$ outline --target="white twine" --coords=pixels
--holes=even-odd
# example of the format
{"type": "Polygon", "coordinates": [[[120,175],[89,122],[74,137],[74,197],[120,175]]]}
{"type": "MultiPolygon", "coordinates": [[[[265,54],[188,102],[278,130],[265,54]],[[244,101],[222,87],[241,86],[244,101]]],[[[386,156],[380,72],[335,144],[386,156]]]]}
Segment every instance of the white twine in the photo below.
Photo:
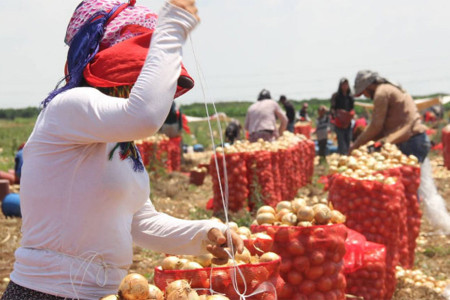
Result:
{"type": "MultiPolygon", "coordinates": [[[[217,152],[211,123],[207,100],[205,79],[199,63],[191,36],[189,35],[190,43],[198,77],[206,112],[208,125],[212,144],[214,161],[216,168],[217,175],[222,203],[224,211],[227,239],[227,244],[230,250],[226,249],[225,250],[233,263],[231,280],[235,291],[240,298],[240,300],[245,300],[250,297],[264,292],[272,290],[277,300],[277,295],[275,287],[271,282],[263,282],[254,292],[247,296],[247,284],[241,269],[239,268],[235,259],[234,250],[234,246],[232,242],[231,230],[229,226],[228,205],[229,196],[227,170],[224,147],[225,148],[222,129],[219,116],[213,99],[210,99],[214,112],[217,117],[217,123],[221,145],[222,162],[224,179],[224,188],[222,188],[222,183],[217,156],[217,152]],[[238,275],[240,276],[244,285],[244,289],[242,293],[238,287],[237,280],[238,275]]],[[[210,286],[209,290],[211,295],[218,294],[222,294],[213,290],[212,283],[213,268],[211,265],[210,280],[210,286]]]]}

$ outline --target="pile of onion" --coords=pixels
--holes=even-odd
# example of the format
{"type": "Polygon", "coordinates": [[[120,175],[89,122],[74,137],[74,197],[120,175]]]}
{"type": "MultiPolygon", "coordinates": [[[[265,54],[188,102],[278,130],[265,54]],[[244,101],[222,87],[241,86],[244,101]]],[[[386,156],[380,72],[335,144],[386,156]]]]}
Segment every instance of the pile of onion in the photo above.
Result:
{"type": "Polygon", "coordinates": [[[311,198],[303,197],[305,198],[297,198],[291,201],[282,201],[277,204],[276,209],[269,206],[263,206],[258,209],[254,224],[259,225],[299,226],[306,227],[316,225],[327,225],[345,223],[345,216],[340,212],[334,209],[327,199],[319,199],[315,197],[311,198]]]}

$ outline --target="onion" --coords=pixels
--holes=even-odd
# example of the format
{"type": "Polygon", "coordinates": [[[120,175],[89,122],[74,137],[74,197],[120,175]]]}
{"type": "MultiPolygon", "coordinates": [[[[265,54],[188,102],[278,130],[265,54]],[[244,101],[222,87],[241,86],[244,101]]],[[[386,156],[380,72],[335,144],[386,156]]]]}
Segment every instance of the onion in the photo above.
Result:
{"type": "Polygon", "coordinates": [[[282,209],[281,210],[277,212],[276,219],[280,221],[281,221],[284,215],[288,213],[291,213],[292,211],[290,209],[284,208],[282,209]]]}
{"type": "Polygon", "coordinates": [[[149,292],[148,283],[147,279],[143,276],[139,274],[135,273],[131,273],[124,277],[119,286],[118,293],[120,299],[127,300],[146,300],[149,296],[149,292]]]}
{"type": "Polygon", "coordinates": [[[236,261],[241,261],[245,263],[250,263],[251,261],[251,254],[248,249],[244,247],[244,249],[242,253],[236,253],[234,258],[235,258],[236,261]]]}
{"type": "Polygon", "coordinates": [[[213,255],[209,253],[207,254],[205,254],[197,256],[194,257],[193,260],[194,261],[198,263],[204,267],[210,267],[211,265],[211,261],[213,257],[213,255]]]}
{"type": "Polygon", "coordinates": [[[238,230],[238,226],[237,223],[236,223],[232,221],[228,222],[228,225],[230,229],[236,232],[238,230]]]}
{"type": "Polygon", "coordinates": [[[291,202],[291,204],[293,212],[297,213],[298,210],[302,207],[306,206],[306,202],[305,199],[299,198],[295,199],[291,202]]]}
{"type": "Polygon", "coordinates": [[[174,256],[169,256],[165,258],[164,258],[162,262],[161,266],[163,270],[175,270],[179,264],[180,263],[180,259],[178,257],[174,256]]]}
{"type": "Polygon", "coordinates": [[[311,222],[314,218],[314,212],[313,208],[309,206],[304,206],[306,207],[302,207],[297,211],[297,215],[298,221],[306,221],[311,222]]]}
{"type": "Polygon", "coordinates": [[[183,279],[181,279],[179,280],[173,281],[166,286],[165,290],[165,294],[168,295],[175,291],[180,290],[189,290],[191,289],[190,285],[187,280],[183,279]]]}
{"type": "Polygon", "coordinates": [[[275,217],[272,213],[266,212],[264,212],[257,215],[256,219],[259,225],[266,224],[272,224],[276,221],[275,217]]]}
{"type": "Polygon", "coordinates": [[[181,268],[182,270],[184,266],[190,262],[191,261],[185,258],[180,258],[177,264],[176,265],[175,269],[180,270],[181,268]]]}
{"type": "Polygon", "coordinates": [[[273,252],[267,252],[262,255],[259,260],[261,262],[269,262],[274,261],[279,259],[280,257],[279,255],[273,252]]]}
{"type": "Polygon", "coordinates": [[[282,209],[286,209],[291,210],[292,208],[291,202],[289,201],[280,201],[276,206],[276,211],[278,212],[282,210],[282,209]]]}
{"type": "Polygon", "coordinates": [[[164,295],[162,291],[157,287],[154,285],[150,284],[148,285],[149,291],[149,296],[148,300],[164,300],[164,295]]]}
{"type": "Polygon", "coordinates": [[[189,270],[202,269],[203,267],[202,265],[198,263],[193,261],[190,261],[183,265],[184,266],[180,269],[185,270],[189,270]]]}
{"type": "Polygon", "coordinates": [[[117,300],[119,299],[117,295],[108,295],[106,296],[105,296],[99,299],[100,300],[117,300]]]}
{"type": "Polygon", "coordinates": [[[308,221],[301,221],[297,223],[297,226],[302,227],[308,227],[312,226],[312,223],[308,221]]]}
{"type": "Polygon", "coordinates": [[[266,206],[261,206],[257,211],[257,215],[261,213],[271,213],[275,215],[275,213],[276,213],[274,208],[270,206],[264,205],[266,206]]]}
{"type": "Polygon", "coordinates": [[[238,228],[237,233],[240,235],[244,235],[248,237],[249,238],[251,234],[251,233],[250,229],[244,226],[242,226],[238,228]]]}
{"type": "Polygon", "coordinates": [[[340,211],[336,210],[332,210],[331,213],[331,220],[330,220],[333,224],[337,224],[344,223],[346,220],[346,218],[340,211]]]}
{"type": "Polygon", "coordinates": [[[317,204],[313,206],[314,216],[315,223],[321,225],[327,224],[330,221],[331,217],[331,211],[329,207],[327,205],[323,204],[317,204]]]}
{"type": "Polygon", "coordinates": [[[297,223],[297,218],[296,214],[289,212],[284,215],[281,220],[283,224],[286,224],[291,226],[295,226],[297,223]]]}

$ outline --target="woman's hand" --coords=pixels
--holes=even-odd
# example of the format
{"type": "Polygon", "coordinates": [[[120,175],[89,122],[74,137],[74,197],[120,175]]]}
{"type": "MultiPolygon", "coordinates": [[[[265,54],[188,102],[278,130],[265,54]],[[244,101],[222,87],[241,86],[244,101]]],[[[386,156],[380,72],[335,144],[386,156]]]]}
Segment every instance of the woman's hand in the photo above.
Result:
{"type": "Polygon", "coordinates": [[[195,0],[171,0],[170,2],[171,4],[179,7],[187,11],[193,15],[199,22],[200,20],[200,19],[197,13],[198,11],[198,10],[195,4],[195,0]]]}
{"type": "MultiPolygon", "coordinates": [[[[212,259],[212,263],[220,265],[227,263],[229,258],[228,254],[225,250],[227,243],[227,233],[225,236],[218,228],[212,228],[208,233],[208,238],[211,243],[207,246],[207,250],[215,257],[212,259]]],[[[242,253],[244,249],[244,245],[243,241],[239,235],[233,231],[231,231],[231,237],[233,245],[234,250],[238,252],[238,253],[242,253]]]]}

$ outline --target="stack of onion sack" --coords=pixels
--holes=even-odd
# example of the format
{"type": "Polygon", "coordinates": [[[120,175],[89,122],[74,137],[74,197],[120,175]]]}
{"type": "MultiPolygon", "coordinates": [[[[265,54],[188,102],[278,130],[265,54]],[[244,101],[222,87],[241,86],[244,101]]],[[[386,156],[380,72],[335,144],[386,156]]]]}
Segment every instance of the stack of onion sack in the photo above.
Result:
{"type": "Polygon", "coordinates": [[[446,167],[446,168],[450,170],[450,125],[448,125],[442,129],[442,139],[443,147],[444,163],[446,167]]]}
{"type": "Polygon", "coordinates": [[[231,259],[227,264],[219,266],[211,263],[212,255],[208,254],[200,256],[184,256],[180,257],[174,256],[168,256],[162,261],[161,265],[155,268],[154,280],[157,287],[163,290],[169,284],[174,281],[182,279],[188,280],[192,288],[196,290],[200,295],[205,295],[211,292],[223,294],[232,300],[241,298],[236,291],[232,281],[235,276],[236,280],[236,286],[239,292],[249,296],[245,299],[254,299],[275,300],[277,295],[283,288],[284,282],[279,275],[279,270],[281,259],[277,254],[270,252],[265,253],[260,256],[251,256],[250,252],[245,248],[243,254],[235,254],[235,259],[236,265],[231,259]],[[253,292],[255,295],[250,296],[253,292]]]}
{"type": "Polygon", "coordinates": [[[409,261],[409,240],[402,239],[402,235],[409,236],[406,232],[407,226],[407,209],[405,203],[405,195],[400,168],[402,164],[417,165],[417,159],[413,157],[406,157],[397,151],[392,153],[393,145],[385,144],[379,153],[368,154],[371,145],[367,145],[357,150],[353,151],[350,157],[340,157],[339,161],[329,168],[341,172],[333,175],[329,191],[329,199],[333,204],[335,208],[343,212],[347,217],[347,226],[361,233],[370,241],[386,245],[386,297],[390,299],[395,289],[395,268],[400,262],[400,254],[407,256],[409,261]],[[383,176],[395,173],[396,177],[383,176]]]}
{"type": "Polygon", "coordinates": [[[294,133],[299,134],[301,134],[307,137],[308,138],[310,138],[311,128],[311,123],[309,122],[297,122],[294,127],[294,133]]]}
{"type": "Polygon", "coordinates": [[[420,168],[417,158],[413,156],[408,157],[402,154],[400,150],[394,145],[390,144],[385,144],[375,152],[369,153],[373,143],[368,144],[352,152],[350,157],[341,157],[332,163],[332,169],[337,169],[351,177],[358,178],[363,178],[367,175],[366,179],[383,181],[382,174],[386,177],[395,177],[400,181],[404,188],[404,198],[400,199],[402,208],[398,217],[400,221],[400,239],[399,244],[400,264],[406,268],[411,268],[414,263],[414,258],[416,243],[416,239],[419,233],[422,214],[417,196],[420,183],[420,168]]]}
{"type": "Polygon", "coordinates": [[[347,284],[346,293],[352,295],[362,297],[366,300],[374,300],[391,299],[386,297],[387,293],[386,286],[386,248],[384,245],[370,242],[365,242],[362,264],[357,270],[346,274],[347,284]]]}
{"type": "Polygon", "coordinates": [[[170,169],[173,171],[180,171],[181,169],[181,135],[180,137],[176,137],[172,138],[169,139],[168,152],[170,165],[170,169]]]}
{"type": "Polygon", "coordinates": [[[168,171],[172,171],[172,165],[170,161],[169,148],[169,139],[166,135],[162,134],[157,134],[143,140],[139,140],[135,141],[135,143],[140,152],[144,165],[150,167],[150,170],[154,171],[163,168],[168,171]]]}
{"type": "MultiPolygon", "coordinates": [[[[300,188],[310,181],[313,171],[314,151],[308,151],[310,141],[301,135],[295,135],[286,131],[276,142],[267,142],[260,140],[254,143],[238,141],[231,146],[225,148],[217,147],[217,151],[219,160],[220,178],[224,179],[221,152],[225,153],[226,161],[232,161],[231,165],[227,164],[230,199],[229,210],[236,211],[243,207],[248,197],[250,209],[257,204],[266,204],[274,207],[278,202],[284,199],[293,199],[300,188]],[[236,193],[240,196],[244,196],[242,184],[247,183],[248,194],[242,198],[236,199],[232,193],[236,193]],[[231,185],[238,185],[237,193],[231,189],[231,185]],[[238,162],[234,162],[229,156],[235,156],[238,162]],[[239,204],[231,203],[239,200],[239,204]],[[245,171],[243,165],[245,161],[245,171]]],[[[214,208],[222,209],[222,202],[220,192],[220,188],[214,157],[210,161],[210,172],[213,181],[214,203],[214,208]]],[[[222,180],[222,188],[226,182],[222,180]]]]}
{"type": "Polygon", "coordinates": [[[272,251],[280,255],[282,259],[280,270],[282,278],[286,281],[286,285],[280,294],[278,299],[345,299],[345,291],[346,283],[343,271],[343,259],[345,252],[345,241],[348,229],[342,224],[346,218],[339,212],[329,207],[325,199],[319,200],[315,198],[303,199],[299,198],[292,201],[281,201],[274,210],[269,206],[264,206],[258,209],[256,223],[251,226],[251,232],[265,232],[274,239],[272,251]]]}
{"type": "MultiPolygon", "coordinates": [[[[228,192],[228,209],[232,211],[237,211],[245,207],[246,207],[246,201],[249,195],[247,175],[247,166],[246,161],[243,157],[243,153],[235,152],[237,153],[226,152],[225,156],[227,172],[228,192]]],[[[217,173],[217,167],[215,161],[214,154],[211,158],[210,167],[210,173],[212,177],[213,191],[213,209],[215,212],[223,210],[222,193],[225,197],[225,184],[226,182],[224,174],[223,161],[223,156],[220,151],[217,151],[215,155],[217,155],[217,161],[219,169],[217,173]],[[220,182],[219,182],[218,172],[220,177],[220,182]]]]}

